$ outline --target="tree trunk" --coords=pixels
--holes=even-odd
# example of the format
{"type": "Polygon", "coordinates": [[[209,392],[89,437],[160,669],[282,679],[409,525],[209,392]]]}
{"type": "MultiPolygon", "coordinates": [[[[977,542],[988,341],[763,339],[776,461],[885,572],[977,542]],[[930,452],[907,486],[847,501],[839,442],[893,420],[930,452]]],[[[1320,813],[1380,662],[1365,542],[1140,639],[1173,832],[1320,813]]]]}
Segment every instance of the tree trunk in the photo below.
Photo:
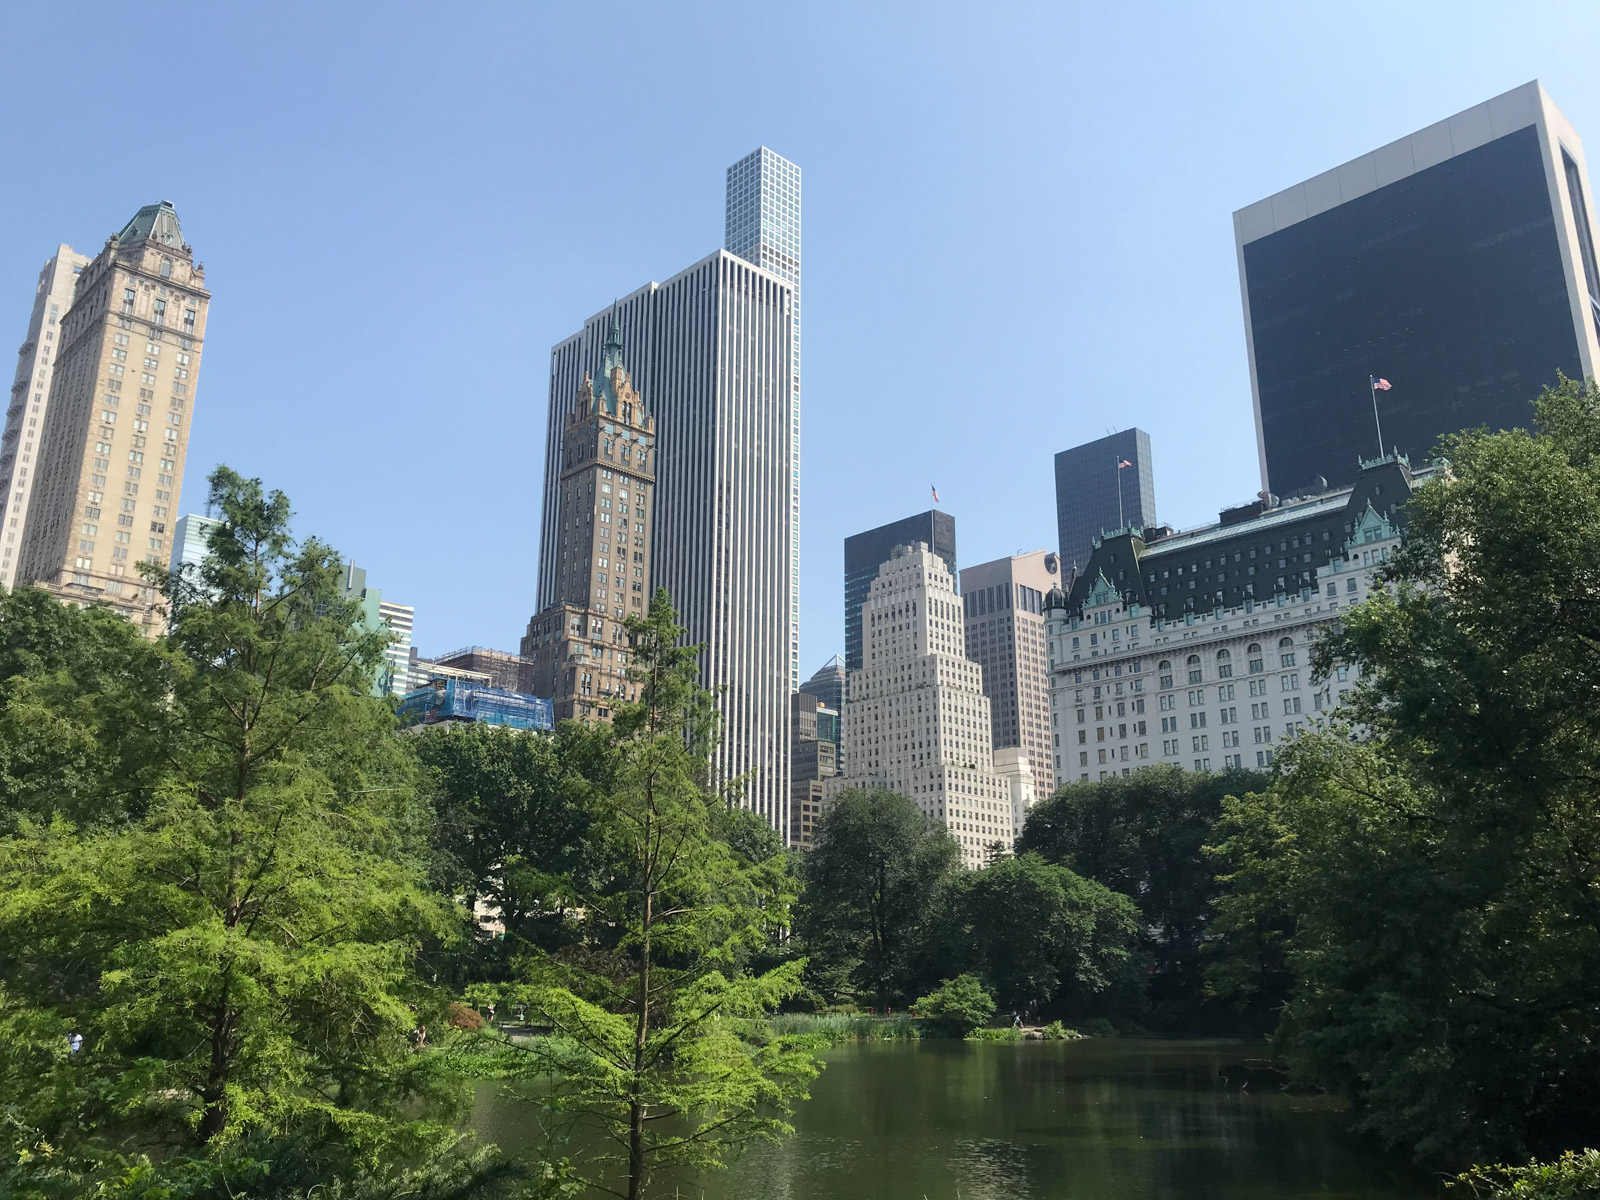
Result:
{"type": "Polygon", "coordinates": [[[636,1034],[633,1058],[632,1100],[630,1104],[628,1200],[641,1200],[646,1179],[644,1135],[645,1108],[641,1095],[645,1070],[649,1020],[650,933],[653,898],[647,885],[644,900],[643,935],[638,983],[636,1034]]]}

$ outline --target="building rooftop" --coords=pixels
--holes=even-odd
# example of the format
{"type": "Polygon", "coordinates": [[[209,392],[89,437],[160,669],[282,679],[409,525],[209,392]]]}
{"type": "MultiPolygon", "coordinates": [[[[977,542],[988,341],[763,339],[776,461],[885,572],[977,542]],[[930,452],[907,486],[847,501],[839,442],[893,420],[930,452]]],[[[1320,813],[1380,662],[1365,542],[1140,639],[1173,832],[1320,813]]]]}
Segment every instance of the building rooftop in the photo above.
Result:
{"type": "Polygon", "coordinates": [[[174,206],[169,202],[163,200],[157,204],[142,206],[117,236],[118,243],[125,246],[151,240],[180,249],[186,245],[174,206]]]}

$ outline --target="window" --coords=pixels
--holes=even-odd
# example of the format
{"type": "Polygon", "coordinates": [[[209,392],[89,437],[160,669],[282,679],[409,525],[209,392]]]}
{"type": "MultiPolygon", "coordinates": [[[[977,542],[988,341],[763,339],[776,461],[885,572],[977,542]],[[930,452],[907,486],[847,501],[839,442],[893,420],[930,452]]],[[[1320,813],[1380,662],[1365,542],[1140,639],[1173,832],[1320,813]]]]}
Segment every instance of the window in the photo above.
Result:
{"type": "Polygon", "coordinates": [[[1261,646],[1255,642],[1247,646],[1248,668],[1249,673],[1254,674],[1261,673],[1264,669],[1261,646]]]}
{"type": "Polygon", "coordinates": [[[134,311],[134,303],[136,295],[134,289],[125,289],[123,295],[122,313],[126,315],[131,315],[134,311]]]}
{"type": "Polygon", "coordinates": [[[152,322],[156,325],[164,325],[166,303],[163,301],[158,300],[154,302],[153,309],[152,322]]]}
{"type": "Polygon", "coordinates": [[[1170,660],[1162,660],[1158,665],[1158,670],[1160,673],[1159,687],[1164,689],[1173,687],[1173,675],[1171,674],[1172,666],[1170,660]]]}
{"type": "Polygon", "coordinates": [[[1286,697],[1283,702],[1284,706],[1284,712],[1286,715],[1299,714],[1302,710],[1300,697],[1295,696],[1293,697],[1286,697]]]}
{"type": "Polygon", "coordinates": [[[1232,671],[1230,650],[1222,649],[1217,652],[1217,671],[1219,678],[1231,678],[1232,671]]]}
{"type": "Polygon", "coordinates": [[[1203,677],[1200,662],[1199,655],[1189,655],[1186,661],[1187,674],[1189,683],[1193,684],[1201,682],[1203,677]]]}

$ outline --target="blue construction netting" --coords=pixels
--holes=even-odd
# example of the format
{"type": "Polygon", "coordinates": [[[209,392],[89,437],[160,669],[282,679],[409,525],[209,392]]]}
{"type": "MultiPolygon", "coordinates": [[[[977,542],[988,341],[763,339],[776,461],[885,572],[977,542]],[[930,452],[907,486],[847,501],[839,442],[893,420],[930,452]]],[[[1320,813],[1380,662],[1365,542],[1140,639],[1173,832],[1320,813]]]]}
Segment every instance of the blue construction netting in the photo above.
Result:
{"type": "Polygon", "coordinates": [[[553,730],[553,705],[551,700],[448,678],[409,692],[399,703],[397,711],[402,725],[431,724],[448,721],[470,721],[521,729],[553,730]]]}

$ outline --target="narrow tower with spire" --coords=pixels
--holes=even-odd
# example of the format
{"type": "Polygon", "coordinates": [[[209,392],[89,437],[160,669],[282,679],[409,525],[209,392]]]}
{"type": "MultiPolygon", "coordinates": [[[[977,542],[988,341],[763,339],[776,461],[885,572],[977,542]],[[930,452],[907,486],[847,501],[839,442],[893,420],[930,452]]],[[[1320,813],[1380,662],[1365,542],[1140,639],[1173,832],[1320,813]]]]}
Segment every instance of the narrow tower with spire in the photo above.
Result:
{"type": "Polygon", "coordinates": [[[655,506],[656,424],[623,361],[624,348],[619,314],[614,307],[598,378],[585,374],[563,432],[558,500],[555,601],[531,619],[521,645],[521,655],[533,660],[533,692],[553,699],[556,720],[610,721],[616,702],[634,698],[635,686],[627,682],[628,653],[624,622],[627,616],[646,613],[651,577],[651,521],[655,506]]]}

